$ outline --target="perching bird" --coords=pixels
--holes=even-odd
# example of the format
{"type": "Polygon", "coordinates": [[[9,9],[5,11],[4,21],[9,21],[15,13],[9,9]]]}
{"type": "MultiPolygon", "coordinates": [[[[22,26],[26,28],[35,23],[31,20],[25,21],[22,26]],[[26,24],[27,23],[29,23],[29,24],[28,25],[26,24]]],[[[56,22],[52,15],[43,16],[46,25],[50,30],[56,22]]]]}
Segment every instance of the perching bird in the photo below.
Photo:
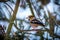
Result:
{"type": "Polygon", "coordinates": [[[30,23],[39,25],[40,26],[45,26],[43,23],[38,20],[32,15],[31,15],[27,18],[29,18],[30,23]]]}
{"type": "Polygon", "coordinates": [[[34,19],[30,21],[30,23],[39,25],[40,26],[45,26],[43,23],[36,19],[34,19]]]}

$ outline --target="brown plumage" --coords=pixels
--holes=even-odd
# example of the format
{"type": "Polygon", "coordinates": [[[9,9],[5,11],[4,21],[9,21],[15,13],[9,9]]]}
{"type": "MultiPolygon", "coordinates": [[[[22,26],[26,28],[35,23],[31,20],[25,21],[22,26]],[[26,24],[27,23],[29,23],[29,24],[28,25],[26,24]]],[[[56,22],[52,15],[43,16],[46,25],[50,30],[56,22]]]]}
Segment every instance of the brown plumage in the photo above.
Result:
{"type": "Polygon", "coordinates": [[[36,24],[40,26],[45,26],[43,23],[38,20],[32,15],[28,16],[28,17],[31,24],[36,24]]]}

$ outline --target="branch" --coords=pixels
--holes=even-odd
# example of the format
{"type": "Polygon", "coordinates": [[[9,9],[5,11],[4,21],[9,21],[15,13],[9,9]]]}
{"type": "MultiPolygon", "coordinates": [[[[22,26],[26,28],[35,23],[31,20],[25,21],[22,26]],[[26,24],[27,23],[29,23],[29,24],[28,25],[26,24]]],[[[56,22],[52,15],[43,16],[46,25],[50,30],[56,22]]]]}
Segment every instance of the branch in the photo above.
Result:
{"type": "Polygon", "coordinates": [[[30,0],[27,0],[29,7],[33,16],[35,16],[33,10],[33,8],[32,8],[30,0]]]}
{"type": "MultiPolygon", "coordinates": [[[[13,16],[10,18],[10,22],[14,22],[14,21],[16,18],[16,16],[18,9],[20,1],[21,0],[17,0],[16,3],[15,8],[13,12],[13,16]]],[[[7,30],[7,34],[10,34],[13,23],[10,23],[7,30]]]]}
{"type": "MultiPolygon", "coordinates": [[[[44,31],[42,32],[48,31],[46,32],[53,33],[53,35],[51,34],[53,36],[51,37],[60,38],[60,36],[56,34],[54,34],[53,31],[51,31],[48,29],[43,30],[39,29],[33,29],[31,30],[19,30],[22,32],[34,31],[40,32],[44,31]]],[[[29,33],[28,32],[28,34],[29,34],[29,33]]]]}
{"type": "Polygon", "coordinates": [[[10,5],[5,2],[4,3],[9,7],[10,7],[11,10],[13,11],[13,10],[10,5]]]}

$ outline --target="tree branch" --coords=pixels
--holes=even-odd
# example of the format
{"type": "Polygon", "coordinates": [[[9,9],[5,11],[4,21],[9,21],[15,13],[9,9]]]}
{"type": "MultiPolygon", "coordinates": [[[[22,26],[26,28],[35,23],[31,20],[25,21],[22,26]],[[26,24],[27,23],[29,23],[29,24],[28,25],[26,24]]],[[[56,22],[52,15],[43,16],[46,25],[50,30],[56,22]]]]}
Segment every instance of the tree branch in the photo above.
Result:
{"type": "MultiPolygon", "coordinates": [[[[16,16],[18,9],[20,1],[21,0],[17,0],[16,3],[15,10],[13,11],[13,15],[10,19],[10,22],[14,22],[14,21],[16,18],[16,16]]],[[[10,34],[13,23],[10,23],[7,30],[7,34],[10,34]]]]}

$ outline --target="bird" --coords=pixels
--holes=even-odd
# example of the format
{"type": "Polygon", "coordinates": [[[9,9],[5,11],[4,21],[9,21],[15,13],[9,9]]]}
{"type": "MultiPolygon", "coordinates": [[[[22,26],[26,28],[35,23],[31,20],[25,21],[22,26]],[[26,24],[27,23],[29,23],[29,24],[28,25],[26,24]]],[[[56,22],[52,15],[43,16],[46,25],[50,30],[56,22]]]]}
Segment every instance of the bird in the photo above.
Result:
{"type": "Polygon", "coordinates": [[[40,26],[45,26],[43,23],[38,20],[32,15],[31,15],[29,16],[28,17],[28,18],[30,22],[30,23],[39,25],[40,26]]]}
{"type": "Polygon", "coordinates": [[[30,21],[30,23],[39,25],[40,26],[45,26],[43,23],[36,19],[34,19],[30,21]]]}

